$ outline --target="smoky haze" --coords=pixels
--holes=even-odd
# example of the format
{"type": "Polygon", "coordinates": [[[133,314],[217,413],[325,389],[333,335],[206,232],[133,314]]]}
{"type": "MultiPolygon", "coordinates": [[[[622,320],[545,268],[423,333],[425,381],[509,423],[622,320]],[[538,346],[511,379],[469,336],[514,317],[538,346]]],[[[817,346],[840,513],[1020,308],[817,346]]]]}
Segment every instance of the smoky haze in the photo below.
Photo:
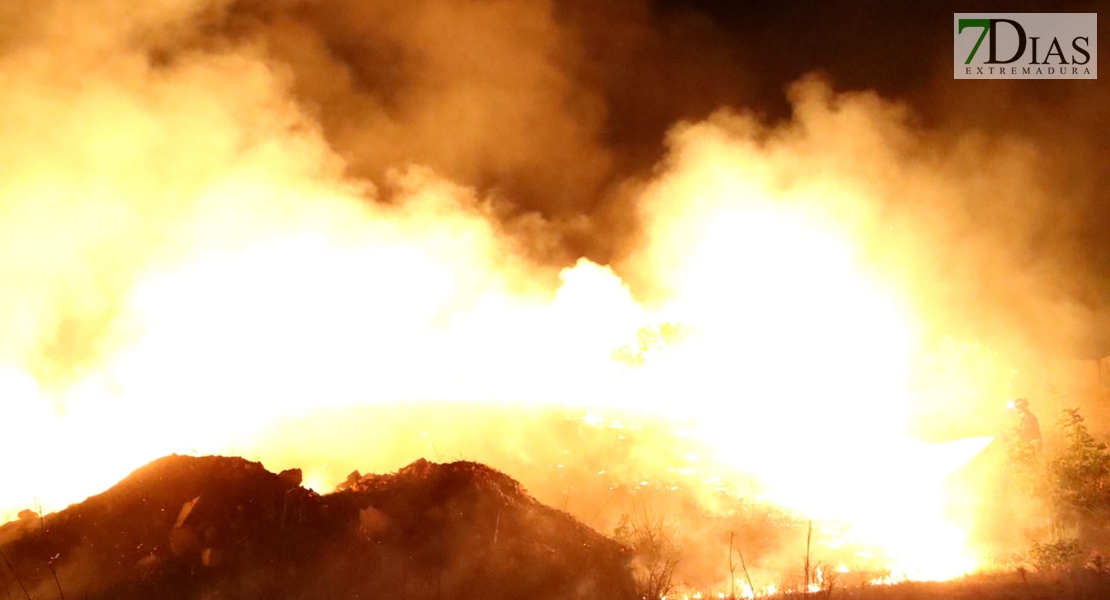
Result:
{"type": "MultiPolygon", "coordinates": [[[[986,314],[1003,329],[1024,331],[1036,318],[1011,279],[1031,279],[1057,304],[1104,331],[1107,299],[1107,112],[1099,82],[955,82],[943,76],[949,37],[941,6],[900,10],[881,3],[781,6],[768,3],[646,3],[454,2],[336,2],[159,2],[141,10],[119,3],[55,5],[16,2],[6,8],[5,53],[8,172],[29,178],[22,164],[34,161],[38,170],[83,172],[109,188],[121,185],[105,173],[124,168],[156,189],[82,194],[77,210],[35,209],[71,250],[32,258],[75,274],[65,280],[108,277],[97,289],[126,288],[127,270],[77,273],[60,264],[89,244],[96,254],[117,252],[121,243],[104,248],[93,239],[118,226],[149,239],[182,208],[180,187],[197,187],[191,172],[222,163],[266,135],[319,137],[329,156],[298,161],[297,169],[323,170],[380,188],[388,170],[416,163],[479,192],[520,250],[541,263],[569,265],[581,255],[604,264],[636,251],[640,224],[632,191],[663,155],[666,131],[680,120],[698,120],[721,108],[752,112],[774,123],[795,113],[784,90],[794,79],[814,70],[824,72],[833,89],[871,91],[907,106],[905,166],[961,152],[962,172],[937,174],[957,183],[950,192],[916,205],[913,189],[885,194],[882,210],[896,214],[929,213],[911,227],[927,237],[956,238],[937,269],[950,270],[951,308],[986,314]],[[1010,277],[991,277],[976,253],[962,254],[958,248],[979,240],[1021,269],[1010,277]],[[98,231],[63,233],[71,216],[86,209],[111,223],[98,231]],[[117,210],[89,210],[97,201],[117,204],[130,195],[144,198],[117,210]],[[128,159],[151,162],[152,145],[173,158],[138,167],[128,159]],[[915,24],[936,19],[936,31],[915,24]],[[216,134],[200,134],[197,122],[216,134]]],[[[54,337],[42,351],[49,363],[80,362],[81,348],[96,347],[113,305],[98,295],[66,294],[54,337]]],[[[1085,333],[1070,351],[1101,356],[1107,340],[1085,333]]],[[[390,202],[389,186],[367,201],[390,202]]],[[[1097,4],[1075,5],[1075,10],[1097,10],[1097,4]]],[[[128,263],[106,255],[95,260],[128,263]]]]}
{"type": "MultiPolygon", "coordinates": [[[[1031,278],[1058,304],[1097,331],[1106,330],[1108,221],[1107,114],[1098,82],[955,82],[944,75],[951,35],[944,25],[956,3],[906,9],[882,3],[809,3],[803,4],[679,2],[650,4],[624,1],[598,8],[596,3],[502,2],[416,2],[401,8],[375,3],[334,2],[236,3],[204,25],[198,44],[255,42],[266,47],[268,64],[287,76],[291,96],[315,118],[330,147],[343,157],[348,174],[374,181],[395,164],[420,163],[491,198],[506,229],[523,238],[525,251],[540,261],[569,264],[581,255],[604,264],[635,250],[639,224],[629,182],[648,175],[664,152],[665,134],[678,120],[702,119],[719,108],[753,112],[772,123],[798,116],[785,89],[806,73],[821,72],[835,90],[872,92],[909,107],[903,126],[913,136],[898,164],[926,163],[938,154],[960,155],[939,178],[957,182],[954,189],[917,206],[914,190],[892,190],[883,197],[883,211],[932,215],[914,221],[923,235],[958,241],[938,269],[951,272],[947,301],[954,311],[969,311],[970,323],[990,322],[1009,334],[1039,320],[1028,290],[1002,280],[1031,278]],[[999,266],[980,262],[980,241],[1018,269],[1014,277],[989,277],[999,266]],[[939,218],[943,233],[929,228],[939,218]]],[[[1104,335],[1081,333],[1065,352],[1098,357],[1110,350],[1104,335]]],[[[151,55],[172,62],[174,48],[158,48],[151,55]]],[[[1097,12],[1098,3],[1078,3],[1067,10],[1097,12]]],[[[959,10],[998,10],[986,2],[959,10]]],[[[1005,10],[1045,10],[1030,3],[1005,10]]]]}

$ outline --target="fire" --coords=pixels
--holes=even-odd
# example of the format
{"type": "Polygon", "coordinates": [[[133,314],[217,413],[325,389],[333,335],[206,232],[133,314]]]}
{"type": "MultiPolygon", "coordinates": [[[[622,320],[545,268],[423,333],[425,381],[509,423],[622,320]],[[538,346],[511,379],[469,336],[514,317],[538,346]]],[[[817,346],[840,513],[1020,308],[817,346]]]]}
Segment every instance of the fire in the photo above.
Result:
{"type": "MultiPolygon", "coordinates": [[[[332,448],[306,448],[266,435],[276,423],[327,407],[396,406],[411,402],[510,404],[651,413],[682,423],[712,451],[696,461],[725,465],[736,478],[756,481],[762,497],[813,519],[845,524],[852,539],[883,551],[893,571],[917,578],[954,577],[978,566],[962,528],[946,519],[943,478],[984,447],[984,439],[934,446],[912,438],[913,368],[924,348],[921,323],[928,319],[873,259],[871,190],[854,176],[837,177],[821,167],[823,156],[760,146],[750,121],[728,116],[675,129],[667,158],[634,199],[642,237],[609,265],[581,258],[555,269],[521,250],[521,233],[507,231],[496,201],[425,167],[393,168],[376,187],[350,177],[309,111],[290,100],[282,75],[253,47],[195,57],[160,72],[109,41],[93,38],[95,64],[109,80],[85,82],[78,55],[65,75],[76,91],[55,88],[50,54],[32,46],[30,70],[0,62],[13,86],[4,124],[36,112],[47,100],[92,117],[82,122],[36,118],[12,147],[24,148],[1,187],[0,231],[0,338],[0,394],[9,426],[0,440],[5,485],[0,492],[0,518],[24,509],[55,510],[104,489],[144,462],[169,453],[238,453],[273,464],[299,456],[326,457],[304,465],[314,486],[324,486],[335,464],[363,460],[337,435],[332,448]],[[614,358],[644,331],[665,331],[636,365],[614,358]],[[238,94],[200,94],[197,90],[229,90],[238,94]]],[[[515,436],[524,454],[539,434],[510,428],[500,432],[475,431],[463,453],[492,435],[515,436]]],[[[540,219],[526,239],[539,248],[556,226],[540,219]]]]}
{"type": "Polygon", "coordinates": [[[252,223],[251,239],[212,250],[202,247],[178,265],[146,274],[131,291],[115,334],[123,341],[98,370],[67,389],[63,412],[55,413],[32,377],[8,369],[4,394],[32,413],[20,415],[22,437],[5,437],[7,455],[36,448],[10,478],[3,504],[14,509],[36,498],[50,510],[109,485],[136,465],[169,452],[224,452],[241,447],[264,459],[272,449],[249,444],[269,423],[313,408],[422,400],[442,402],[506,402],[647,411],[696,424],[692,435],[708,442],[719,460],[759,482],[767,499],[817,519],[848,523],[857,540],[882,548],[905,574],[920,578],[946,578],[975,568],[961,531],[943,519],[942,479],[983,447],[977,442],[942,449],[914,441],[904,433],[909,413],[907,371],[915,349],[913,318],[863,268],[850,241],[834,227],[780,203],[765,191],[682,175],[670,190],[677,213],[659,208],[646,255],[655,257],[675,292],[652,308],[638,302],[613,270],[584,260],[560,273],[556,292],[521,290],[512,270],[495,263],[496,241],[486,221],[440,199],[422,210],[417,197],[406,214],[339,208],[336,219],[302,225],[295,220],[252,223]],[[680,322],[687,335],[634,369],[613,359],[613,350],[651,323],[680,322]],[[441,211],[457,221],[453,227],[436,225],[441,211]]]}

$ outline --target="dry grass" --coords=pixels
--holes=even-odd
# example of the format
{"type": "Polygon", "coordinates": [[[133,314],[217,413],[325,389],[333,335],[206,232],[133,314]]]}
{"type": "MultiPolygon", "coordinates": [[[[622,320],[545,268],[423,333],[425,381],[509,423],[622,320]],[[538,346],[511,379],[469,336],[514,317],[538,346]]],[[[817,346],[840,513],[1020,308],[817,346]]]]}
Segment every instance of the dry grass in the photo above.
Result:
{"type": "Polygon", "coordinates": [[[1087,570],[1075,570],[1058,572],[981,574],[944,582],[905,582],[888,585],[845,585],[835,588],[827,597],[822,594],[785,593],[770,597],[771,600],[825,597],[834,599],[901,600],[1090,600],[1110,598],[1110,575],[1087,570]]]}

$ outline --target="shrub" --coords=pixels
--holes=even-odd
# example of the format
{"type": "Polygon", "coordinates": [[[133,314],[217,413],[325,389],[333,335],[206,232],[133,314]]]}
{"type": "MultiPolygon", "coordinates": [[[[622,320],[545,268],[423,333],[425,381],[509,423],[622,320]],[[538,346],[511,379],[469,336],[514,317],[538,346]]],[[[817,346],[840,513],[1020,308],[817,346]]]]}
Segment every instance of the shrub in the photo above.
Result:
{"type": "Polygon", "coordinates": [[[1043,460],[1035,449],[1019,442],[1011,442],[1009,449],[1010,465],[1020,486],[1032,497],[1040,502],[1046,512],[1043,524],[1028,533],[1048,540],[1034,542],[1029,549],[1029,559],[1040,569],[1056,569],[1082,566],[1082,558],[1092,551],[1104,551],[1110,541],[1107,526],[1110,522],[1110,447],[1092,435],[1078,409],[1066,409],[1062,413],[1057,425],[1062,429],[1065,444],[1059,451],[1043,460]]]}
{"type": "Polygon", "coordinates": [[[637,588],[637,595],[644,600],[660,600],[674,590],[673,573],[679,561],[680,550],[674,540],[674,529],[668,527],[662,518],[654,518],[645,513],[640,517],[633,517],[627,514],[622,515],[613,535],[619,541],[632,549],[634,553],[633,570],[637,588]]]}
{"type": "Polygon", "coordinates": [[[1078,409],[1065,410],[1059,425],[1064,429],[1067,443],[1063,451],[1047,463],[1052,503],[1058,518],[1064,523],[1085,530],[1100,527],[1108,521],[1110,516],[1110,451],[1105,443],[1094,438],[1089,432],[1078,409]]]}
{"type": "Polygon", "coordinates": [[[1039,570],[1050,570],[1068,568],[1074,568],[1082,566],[1081,560],[1083,552],[1080,542],[1074,538],[1069,538],[1043,543],[1034,541],[1030,549],[1030,559],[1039,570]]]}

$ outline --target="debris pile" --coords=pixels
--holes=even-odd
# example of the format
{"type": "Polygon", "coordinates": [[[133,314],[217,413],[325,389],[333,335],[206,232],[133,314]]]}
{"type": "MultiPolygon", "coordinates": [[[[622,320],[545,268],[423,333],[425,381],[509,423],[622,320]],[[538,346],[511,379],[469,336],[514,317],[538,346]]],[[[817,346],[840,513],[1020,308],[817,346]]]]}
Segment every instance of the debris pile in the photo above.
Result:
{"type": "Polygon", "coordinates": [[[512,478],[481,464],[466,462],[438,464],[420,460],[392,475],[355,475],[334,494],[320,495],[301,487],[297,469],[273,474],[257,463],[238,458],[169,456],[141,468],[109,490],[57,513],[15,521],[0,527],[0,584],[11,597],[65,597],[97,599],[286,598],[390,597],[417,600],[601,597],[619,600],[634,597],[628,549],[533,499],[512,478]]]}

